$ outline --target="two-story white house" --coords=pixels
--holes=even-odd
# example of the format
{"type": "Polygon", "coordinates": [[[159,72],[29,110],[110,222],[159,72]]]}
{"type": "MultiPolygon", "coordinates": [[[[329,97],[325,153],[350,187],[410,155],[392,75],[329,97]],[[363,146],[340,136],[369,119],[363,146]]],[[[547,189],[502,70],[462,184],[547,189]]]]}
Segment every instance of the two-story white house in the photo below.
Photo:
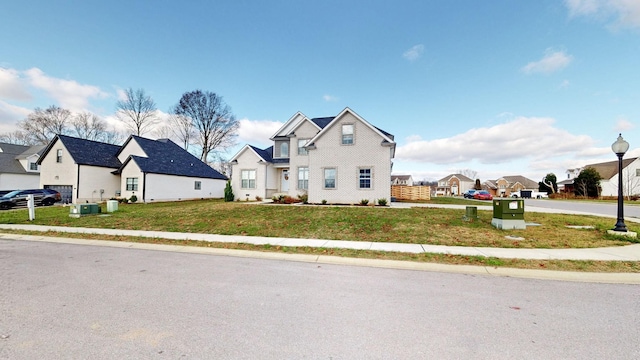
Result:
{"type": "Polygon", "coordinates": [[[231,159],[232,169],[232,187],[237,198],[253,200],[257,197],[268,198],[281,194],[296,197],[307,193],[309,203],[320,203],[324,201],[328,203],[355,204],[366,198],[371,204],[380,199],[390,200],[390,174],[396,145],[392,135],[372,125],[349,108],[345,109],[334,117],[310,118],[299,112],[294,115],[270,138],[274,144],[264,150],[247,144],[231,159]]]}
{"type": "Polygon", "coordinates": [[[133,135],[121,146],[62,135],[57,135],[45,148],[38,162],[41,166],[40,177],[40,187],[53,189],[60,192],[64,202],[75,203],[103,201],[113,197],[131,198],[134,194],[139,202],[168,201],[209,198],[222,198],[227,178],[176,144],[167,139],[153,140],[133,135]]]}

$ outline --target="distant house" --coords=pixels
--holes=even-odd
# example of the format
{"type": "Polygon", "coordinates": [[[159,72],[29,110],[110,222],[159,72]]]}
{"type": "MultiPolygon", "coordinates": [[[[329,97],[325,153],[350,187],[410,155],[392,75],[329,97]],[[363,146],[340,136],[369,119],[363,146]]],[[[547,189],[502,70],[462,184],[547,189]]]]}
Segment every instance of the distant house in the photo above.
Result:
{"type": "MultiPolygon", "coordinates": [[[[558,182],[559,188],[564,192],[573,192],[579,185],[575,183],[575,179],[581,171],[587,168],[592,168],[596,170],[602,178],[600,182],[601,196],[618,196],[618,160],[612,161],[585,165],[583,168],[567,169],[568,179],[558,182]]],[[[623,179],[623,194],[627,196],[640,194],[640,158],[636,157],[633,158],[623,159],[622,163],[623,169],[622,173],[623,179]]]]}
{"type": "Polygon", "coordinates": [[[414,186],[414,183],[411,175],[391,175],[391,185],[414,186]]]}
{"type": "Polygon", "coordinates": [[[437,181],[436,195],[460,195],[466,191],[473,188],[475,184],[475,180],[471,179],[465,175],[459,174],[451,174],[437,181]]]}
{"type": "Polygon", "coordinates": [[[511,193],[524,190],[539,191],[539,184],[536,182],[523,176],[516,175],[514,176],[504,176],[495,180],[488,180],[483,183],[482,187],[493,195],[501,197],[509,197],[511,193]]]}
{"type": "Polygon", "coordinates": [[[167,139],[153,140],[133,135],[121,146],[61,135],[57,135],[45,148],[38,162],[41,166],[40,187],[56,189],[62,194],[64,202],[96,202],[115,197],[129,198],[134,194],[141,202],[164,201],[201,198],[222,198],[227,178],[179,146],[167,139]]]}
{"type": "Polygon", "coordinates": [[[368,199],[372,203],[381,198],[390,200],[390,191],[391,161],[395,152],[395,143],[392,135],[374,126],[350,109],[346,108],[334,117],[310,118],[299,112],[293,115],[271,138],[273,145],[263,149],[247,144],[231,159],[232,169],[232,185],[235,195],[242,199],[252,199],[259,197],[267,199],[277,195],[286,195],[294,197],[306,194],[310,203],[320,203],[324,200],[329,203],[358,203],[363,199],[368,199]]]}
{"type": "Polygon", "coordinates": [[[27,146],[3,143],[0,143],[0,189],[5,191],[35,188],[39,188],[39,181],[40,169],[37,163],[44,146],[27,146]]]}

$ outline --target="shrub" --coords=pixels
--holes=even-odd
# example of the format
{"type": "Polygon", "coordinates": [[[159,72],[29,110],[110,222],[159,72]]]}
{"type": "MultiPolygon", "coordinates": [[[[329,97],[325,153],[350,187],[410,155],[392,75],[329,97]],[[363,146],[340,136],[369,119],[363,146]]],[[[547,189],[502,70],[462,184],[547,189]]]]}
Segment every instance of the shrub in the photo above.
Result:
{"type": "Polygon", "coordinates": [[[299,196],[298,194],[298,199],[304,204],[308,204],[308,195],[306,194],[300,194],[299,196]]]}
{"type": "Polygon", "coordinates": [[[327,203],[327,200],[323,200],[325,199],[321,200],[321,204],[324,205],[328,204],[327,203]]]}
{"type": "Polygon", "coordinates": [[[255,197],[256,201],[260,201],[259,202],[263,200],[263,198],[259,196],[257,196],[255,197]]]}
{"type": "Polygon", "coordinates": [[[360,205],[365,206],[367,206],[369,202],[369,199],[363,199],[360,201],[360,205]]]}
{"type": "Polygon", "coordinates": [[[138,199],[136,195],[134,194],[132,194],[132,195],[129,199],[130,202],[133,203],[137,202],[138,199]]]}
{"type": "Polygon", "coordinates": [[[385,198],[382,198],[378,199],[378,205],[381,206],[386,206],[387,204],[387,199],[385,198]]]}
{"type": "Polygon", "coordinates": [[[226,184],[226,186],[224,190],[224,198],[225,202],[230,202],[234,201],[234,196],[230,180],[228,180],[226,184]]]}

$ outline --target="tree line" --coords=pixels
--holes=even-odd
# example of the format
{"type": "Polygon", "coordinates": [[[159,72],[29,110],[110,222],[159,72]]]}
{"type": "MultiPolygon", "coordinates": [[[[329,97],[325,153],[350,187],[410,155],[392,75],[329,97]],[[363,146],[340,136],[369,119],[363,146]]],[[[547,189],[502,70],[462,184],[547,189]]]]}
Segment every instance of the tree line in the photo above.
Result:
{"type": "MultiPolygon", "coordinates": [[[[170,108],[168,122],[162,126],[156,103],[144,90],[128,88],[125,92],[123,99],[116,102],[116,117],[125,127],[130,134],[141,136],[147,133],[152,133],[158,137],[175,139],[187,150],[196,153],[202,161],[208,162],[218,153],[235,145],[239,124],[230,108],[218,94],[208,91],[196,90],[184,93],[176,104],[170,108]]],[[[36,108],[24,119],[18,122],[16,131],[0,135],[0,142],[24,145],[46,145],[58,134],[114,144],[120,144],[129,135],[108,126],[105,120],[88,111],[76,113],[52,104],[46,109],[36,108]]]]}

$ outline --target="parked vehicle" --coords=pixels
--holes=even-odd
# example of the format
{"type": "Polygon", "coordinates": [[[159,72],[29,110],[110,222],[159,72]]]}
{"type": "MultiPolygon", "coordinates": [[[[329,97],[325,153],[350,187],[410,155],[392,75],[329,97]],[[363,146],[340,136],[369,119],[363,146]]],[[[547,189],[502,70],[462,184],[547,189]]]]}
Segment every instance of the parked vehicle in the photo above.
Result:
{"type": "Polygon", "coordinates": [[[510,194],[510,197],[517,198],[535,198],[537,199],[548,198],[548,194],[545,192],[541,192],[529,190],[520,190],[522,191],[517,191],[510,194]]]}
{"type": "Polygon", "coordinates": [[[27,207],[27,195],[33,195],[35,206],[50,206],[57,202],[61,201],[61,196],[58,191],[50,189],[28,189],[26,190],[16,190],[8,193],[1,197],[0,198],[0,209],[9,209],[15,207],[27,207]]]}
{"type": "Polygon", "coordinates": [[[468,198],[469,199],[473,198],[474,194],[478,191],[474,189],[468,189],[470,190],[466,190],[463,194],[464,198],[468,198]]]}
{"type": "Polygon", "coordinates": [[[493,198],[493,197],[488,191],[482,190],[480,191],[476,191],[473,196],[474,199],[479,200],[492,200],[493,198]]]}

